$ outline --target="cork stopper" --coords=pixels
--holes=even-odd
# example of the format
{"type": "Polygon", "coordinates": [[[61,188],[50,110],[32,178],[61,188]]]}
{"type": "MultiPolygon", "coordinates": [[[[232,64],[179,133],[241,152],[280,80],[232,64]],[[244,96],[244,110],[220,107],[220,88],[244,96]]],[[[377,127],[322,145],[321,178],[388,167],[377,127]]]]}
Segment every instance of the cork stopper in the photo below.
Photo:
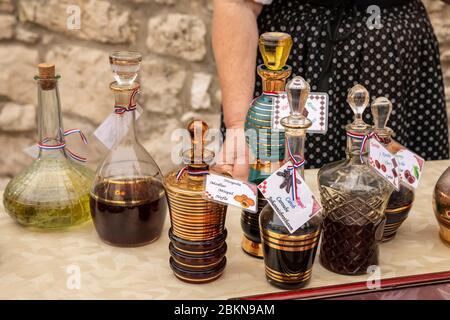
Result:
{"type": "Polygon", "coordinates": [[[50,90],[56,87],[56,80],[55,65],[53,64],[45,63],[41,63],[39,64],[38,65],[38,74],[42,89],[45,90],[50,90]]]}
{"type": "Polygon", "coordinates": [[[262,57],[264,61],[264,65],[270,70],[276,71],[283,69],[286,65],[287,60],[290,54],[293,43],[291,36],[289,34],[278,32],[268,32],[261,35],[259,41],[259,46],[262,57]]]}

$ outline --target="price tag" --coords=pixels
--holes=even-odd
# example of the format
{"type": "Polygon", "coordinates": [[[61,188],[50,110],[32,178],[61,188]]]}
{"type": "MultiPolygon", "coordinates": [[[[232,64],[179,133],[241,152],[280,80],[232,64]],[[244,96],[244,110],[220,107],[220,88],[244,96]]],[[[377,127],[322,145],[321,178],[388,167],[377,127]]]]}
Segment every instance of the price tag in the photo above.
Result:
{"type": "Polygon", "coordinates": [[[323,208],[303,179],[299,175],[297,179],[297,188],[298,202],[292,196],[292,171],[288,168],[292,164],[288,162],[276,171],[257,187],[261,192],[290,233],[292,233],[302,226],[318,213],[323,208]]]}
{"type": "Polygon", "coordinates": [[[220,175],[210,174],[206,176],[205,189],[203,196],[204,199],[237,207],[250,212],[257,213],[257,189],[256,185],[248,182],[245,182],[220,175]]]}
{"type": "MultiPolygon", "coordinates": [[[[308,129],[308,133],[315,133],[326,134],[328,127],[328,115],[329,97],[327,93],[311,93],[305,105],[305,116],[312,122],[312,126],[308,129]]],[[[281,119],[290,115],[289,103],[287,98],[287,94],[283,92],[273,99],[274,101],[274,110],[272,120],[272,129],[283,130],[285,129],[281,124],[281,119]]]]}
{"type": "Polygon", "coordinates": [[[382,177],[395,187],[396,190],[399,190],[400,182],[400,176],[397,162],[394,156],[376,139],[374,138],[369,140],[369,146],[370,150],[369,157],[369,165],[375,169],[382,177]]]}
{"type": "Polygon", "coordinates": [[[420,178],[421,178],[425,160],[416,154],[411,151],[407,149],[402,149],[395,154],[395,158],[398,164],[400,171],[400,177],[403,182],[408,185],[416,189],[418,186],[420,178]]]}

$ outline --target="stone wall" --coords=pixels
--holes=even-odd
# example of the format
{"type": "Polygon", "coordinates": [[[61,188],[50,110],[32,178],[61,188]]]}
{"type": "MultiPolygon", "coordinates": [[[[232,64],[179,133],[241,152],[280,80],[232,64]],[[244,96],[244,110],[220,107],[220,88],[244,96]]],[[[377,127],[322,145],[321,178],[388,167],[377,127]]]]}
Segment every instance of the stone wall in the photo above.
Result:
{"type": "MultiPolygon", "coordinates": [[[[0,0],[0,143],[3,147],[0,159],[0,190],[6,181],[33,160],[20,150],[35,142],[36,87],[32,79],[38,62],[49,61],[56,63],[58,73],[62,75],[60,89],[63,105],[64,124],[66,128],[80,128],[89,134],[112,110],[113,99],[107,85],[112,81],[108,60],[108,53],[127,48],[145,53],[141,76],[143,94],[140,101],[146,111],[139,121],[139,131],[141,140],[165,172],[171,165],[167,160],[170,153],[170,136],[172,129],[179,128],[191,118],[199,116],[216,128],[219,124],[220,92],[218,87],[210,42],[210,26],[212,11],[211,0],[0,0]],[[76,14],[79,7],[81,15],[80,25],[77,30],[76,14]]],[[[443,64],[447,85],[447,97],[450,97],[450,6],[446,6],[437,0],[427,0],[427,5],[441,45],[443,64]]],[[[95,167],[99,157],[105,150],[94,138],[87,151],[78,151],[92,158],[91,166],[95,167]]],[[[79,147],[71,137],[71,145],[76,152],[79,147]]]]}

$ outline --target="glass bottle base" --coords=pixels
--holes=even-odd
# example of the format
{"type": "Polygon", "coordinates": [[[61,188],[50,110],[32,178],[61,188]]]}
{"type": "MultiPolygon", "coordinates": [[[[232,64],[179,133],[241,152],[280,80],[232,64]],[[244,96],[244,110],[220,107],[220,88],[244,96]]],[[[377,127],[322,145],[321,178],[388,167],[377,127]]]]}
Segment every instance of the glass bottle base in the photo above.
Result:
{"type": "Polygon", "coordinates": [[[285,290],[292,290],[304,288],[306,286],[307,286],[310,281],[310,278],[301,282],[290,283],[288,282],[282,282],[275,280],[271,278],[266,275],[266,278],[269,283],[270,284],[278,288],[285,290]]]}
{"type": "Polygon", "coordinates": [[[248,239],[247,237],[243,236],[242,242],[241,246],[244,252],[253,257],[259,258],[261,259],[263,258],[262,243],[255,242],[248,239]]]}
{"type": "Polygon", "coordinates": [[[226,265],[226,257],[224,256],[217,265],[210,269],[203,269],[195,270],[188,268],[186,268],[178,263],[173,257],[170,257],[170,265],[173,272],[176,277],[182,281],[189,283],[195,284],[199,284],[208,283],[216,280],[222,275],[226,265]]]}

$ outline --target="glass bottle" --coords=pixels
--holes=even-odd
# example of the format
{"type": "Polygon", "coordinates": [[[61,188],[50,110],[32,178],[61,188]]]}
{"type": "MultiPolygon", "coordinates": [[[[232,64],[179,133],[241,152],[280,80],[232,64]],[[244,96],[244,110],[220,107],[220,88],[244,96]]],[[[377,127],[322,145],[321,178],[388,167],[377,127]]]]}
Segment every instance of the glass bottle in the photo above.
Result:
{"type": "Polygon", "coordinates": [[[115,132],[117,136],[116,142],[97,169],[96,176],[90,194],[90,204],[93,221],[99,237],[107,244],[123,247],[132,247],[146,245],[158,239],[162,231],[167,209],[167,201],[162,182],[162,175],[158,166],[142,145],[138,142],[135,130],[135,120],[136,96],[141,86],[136,80],[142,56],[136,52],[116,52],[109,57],[116,81],[111,83],[110,87],[115,97],[115,115],[114,120],[115,132]]]}
{"type": "Polygon", "coordinates": [[[166,175],[164,182],[168,195],[171,226],[169,233],[170,243],[169,250],[171,255],[170,262],[171,267],[176,277],[183,281],[191,283],[203,283],[210,282],[220,277],[224,270],[226,263],[225,255],[227,248],[225,241],[227,234],[225,227],[225,221],[227,206],[213,202],[204,199],[204,185],[206,177],[210,170],[208,165],[214,158],[214,153],[204,148],[204,140],[208,127],[206,123],[200,120],[194,120],[189,123],[187,127],[191,137],[192,148],[183,153],[183,161],[186,165],[183,169],[174,171],[166,175]]]}
{"type": "Polygon", "coordinates": [[[89,200],[89,190],[94,175],[89,169],[70,158],[73,154],[65,147],[65,134],[63,129],[58,84],[59,76],[55,74],[55,66],[50,64],[38,64],[39,75],[35,77],[38,87],[38,118],[39,154],[32,164],[10,181],[4,192],[4,206],[9,215],[22,225],[42,229],[62,229],[83,223],[90,219],[89,200]]]}
{"type": "Polygon", "coordinates": [[[360,85],[356,85],[349,91],[348,102],[355,115],[354,122],[346,126],[347,140],[346,159],[325,165],[319,170],[318,179],[324,213],[323,230],[320,254],[320,260],[323,266],[331,271],[341,274],[354,275],[367,273],[369,267],[379,263],[379,251],[378,244],[382,239],[385,221],[384,211],[394,187],[387,182],[372,168],[362,159],[367,157],[367,149],[361,150],[363,138],[370,133],[371,126],[365,123],[362,118],[363,113],[369,102],[369,95],[366,89],[360,85]]]}
{"type": "MultiPolygon", "coordinates": [[[[284,158],[284,134],[279,130],[272,130],[272,118],[277,116],[274,109],[275,104],[280,101],[281,96],[285,95],[284,91],[287,78],[292,74],[292,68],[286,65],[292,46],[292,37],[286,33],[269,32],[261,35],[259,42],[259,46],[264,62],[257,70],[263,84],[263,93],[254,100],[247,113],[245,127],[246,133],[252,133],[247,140],[250,150],[256,161],[250,165],[249,176],[248,180],[253,183],[258,184],[263,181],[279,168],[284,158]]],[[[262,194],[258,191],[258,213],[242,211],[241,218],[241,224],[244,234],[242,242],[242,247],[245,252],[254,257],[263,258],[259,226],[259,214],[267,203],[262,194]]]]}
{"type": "MultiPolygon", "coordinates": [[[[402,223],[405,221],[412,207],[415,195],[413,189],[402,182],[398,191],[394,190],[391,195],[385,211],[386,221],[383,237],[383,243],[393,239],[402,223]]],[[[374,128],[373,132],[376,133],[381,143],[393,154],[395,154],[402,149],[401,145],[392,140],[393,130],[386,126],[392,110],[392,103],[386,97],[379,97],[371,104],[371,110],[374,121],[374,128]]]]}
{"type": "MultiPolygon", "coordinates": [[[[320,214],[316,215],[301,227],[291,234],[268,203],[260,213],[260,226],[267,282],[283,289],[294,289],[303,287],[309,282],[320,236],[322,218],[320,214]]],[[[307,129],[313,124],[303,114],[310,91],[309,85],[302,77],[296,77],[286,85],[291,112],[290,116],[280,120],[285,129],[285,134],[287,143],[286,148],[291,148],[291,153],[299,162],[304,159],[304,147],[307,129]]],[[[304,166],[293,169],[304,179],[304,166]]],[[[291,159],[287,150],[285,162],[291,159]]]]}
{"type": "Polygon", "coordinates": [[[439,179],[435,187],[433,197],[433,206],[436,218],[439,224],[440,230],[440,237],[444,243],[450,246],[450,168],[449,166],[439,179]]]}

